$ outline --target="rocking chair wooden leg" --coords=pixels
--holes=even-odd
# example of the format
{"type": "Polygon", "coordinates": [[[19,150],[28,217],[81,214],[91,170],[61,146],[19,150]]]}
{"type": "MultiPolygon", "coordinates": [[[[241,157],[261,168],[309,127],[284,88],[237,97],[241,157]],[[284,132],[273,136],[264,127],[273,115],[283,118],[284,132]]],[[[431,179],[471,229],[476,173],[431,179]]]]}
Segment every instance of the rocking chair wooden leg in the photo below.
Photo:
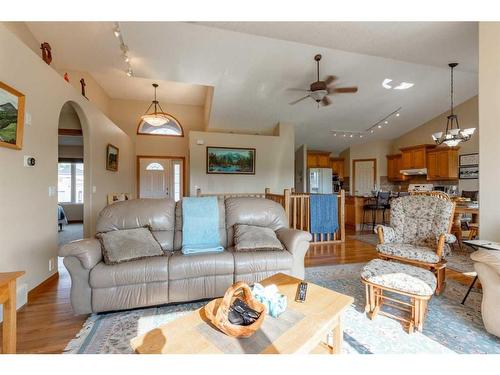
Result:
{"type": "Polygon", "coordinates": [[[447,267],[443,266],[439,268],[431,271],[435,273],[437,281],[436,292],[435,290],[436,295],[440,295],[444,289],[446,283],[445,278],[445,274],[446,268],[447,267]]]}

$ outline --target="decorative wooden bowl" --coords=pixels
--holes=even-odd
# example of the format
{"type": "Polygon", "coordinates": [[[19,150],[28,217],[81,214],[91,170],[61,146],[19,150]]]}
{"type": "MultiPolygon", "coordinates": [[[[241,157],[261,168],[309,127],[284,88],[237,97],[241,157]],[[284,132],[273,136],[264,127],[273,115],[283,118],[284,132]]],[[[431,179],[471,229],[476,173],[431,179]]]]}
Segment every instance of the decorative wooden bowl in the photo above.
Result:
{"type": "Polygon", "coordinates": [[[231,337],[244,338],[250,337],[253,334],[260,328],[265,317],[265,306],[254,298],[249,287],[246,283],[239,281],[232,285],[226,292],[223,298],[213,300],[205,306],[205,312],[207,317],[216,328],[231,337]],[[235,325],[231,324],[228,318],[229,308],[236,298],[240,298],[250,307],[260,313],[259,317],[253,324],[245,326],[241,325],[235,325]]]}

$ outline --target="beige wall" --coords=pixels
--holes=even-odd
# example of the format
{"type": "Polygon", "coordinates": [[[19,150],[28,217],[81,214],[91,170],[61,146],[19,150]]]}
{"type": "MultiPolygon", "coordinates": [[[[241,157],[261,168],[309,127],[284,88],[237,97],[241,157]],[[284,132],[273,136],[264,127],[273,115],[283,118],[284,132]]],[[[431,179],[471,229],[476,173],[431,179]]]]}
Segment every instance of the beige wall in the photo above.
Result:
{"type": "Polygon", "coordinates": [[[307,192],[307,180],[308,176],[307,171],[307,145],[302,145],[295,151],[295,168],[294,172],[295,176],[295,191],[299,193],[300,192],[307,192]]]}
{"type": "Polygon", "coordinates": [[[14,150],[0,147],[0,238],[4,239],[0,261],[0,271],[26,270],[26,274],[21,280],[30,290],[56,271],[48,272],[49,259],[57,257],[57,219],[56,215],[57,195],[49,196],[49,187],[57,187],[58,130],[58,119],[63,104],[72,101],[82,122],[84,138],[86,168],[85,173],[85,221],[87,233],[93,232],[97,214],[106,205],[106,193],[116,191],[129,190],[131,183],[131,165],[133,146],[129,137],[106,117],[90,102],[83,98],[62,79],[53,69],[48,66],[4,26],[0,23],[0,80],[22,92],[26,97],[26,113],[31,114],[31,125],[25,125],[23,150],[14,150]],[[105,149],[109,141],[120,148],[120,172],[105,171],[105,149]],[[37,163],[34,168],[23,167],[23,155],[35,156],[37,163]],[[95,186],[95,194],[90,186],[95,186]]]}
{"type": "Polygon", "coordinates": [[[499,149],[500,129],[499,121],[500,117],[500,48],[500,23],[481,22],[479,27],[479,118],[481,131],[479,139],[480,149],[480,176],[479,180],[480,198],[480,208],[481,238],[500,242],[499,178],[500,174],[499,149]]]}
{"type": "MultiPolygon", "coordinates": [[[[205,111],[203,106],[184,105],[164,103],[161,103],[164,110],[175,117],[180,123],[184,131],[184,137],[175,137],[144,135],[136,135],[137,127],[139,123],[140,116],[144,114],[151,102],[126,100],[113,100],[110,101],[110,107],[111,119],[130,136],[135,145],[135,151],[134,160],[136,155],[161,156],[169,156],[184,157],[186,161],[186,183],[189,188],[189,162],[188,151],[189,147],[188,140],[188,135],[190,131],[200,131],[204,129],[204,121],[205,111]]],[[[134,165],[133,173],[135,182],[136,169],[134,165]]],[[[134,194],[137,189],[134,182],[134,194]]]]}
{"type": "Polygon", "coordinates": [[[286,188],[294,187],[294,126],[287,124],[279,124],[279,136],[244,135],[223,133],[191,131],[189,135],[190,171],[190,178],[191,182],[190,189],[191,195],[195,194],[197,188],[201,188],[203,193],[212,193],[233,192],[250,193],[263,192],[266,187],[270,187],[272,192],[281,192],[286,188]],[[206,146],[237,147],[247,147],[256,148],[256,175],[228,175],[206,174],[206,146]],[[202,141],[203,145],[198,145],[197,141],[202,141]]]}

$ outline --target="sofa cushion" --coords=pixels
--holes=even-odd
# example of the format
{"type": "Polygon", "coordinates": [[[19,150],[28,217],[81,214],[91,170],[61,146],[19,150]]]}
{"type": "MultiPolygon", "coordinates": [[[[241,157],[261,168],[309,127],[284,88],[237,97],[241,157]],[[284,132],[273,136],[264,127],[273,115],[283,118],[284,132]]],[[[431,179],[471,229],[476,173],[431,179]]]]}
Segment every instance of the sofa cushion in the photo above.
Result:
{"type": "Polygon", "coordinates": [[[225,199],[226,215],[226,221],[228,246],[234,246],[234,224],[243,224],[269,228],[274,231],[288,226],[288,222],[284,208],[278,203],[268,199],[245,197],[234,197],[225,199]]]}
{"type": "Polygon", "coordinates": [[[147,228],[138,228],[134,229],[117,230],[104,233],[100,233],[96,236],[101,242],[104,261],[107,264],[117,264],[123,262],[140,259],[148,257],[162,255],[163,251],[160,245],[147,228]]]}
{"type": "Polygon", "coordinates": [[[362,279],[376,285],[415,295],[424,296],[431,296],[434,292],[436,288],[436,279],[433,273],[422,268],[395,262],[391,262],[378,259],[374,259],[365,265],[362,270],[361,275],[362,279]]]}
{"type": "Polygon", "coordinates": [[[233,274],[234,270],[234,261],[232,253],[227,251],[212,253],[203,253],[186,255],[179,251],[175,251],[169,259],[169,280],[175,280],[208,276],[233,274]]]}
{"type": "Polygon", "coordinates": [[[278,271],[287,271],[292,269],[293,261],[293,257],[291,253],[287,251],[245,251],[243,252],[232,249],[234,257],[235,276],[247,274],[262,273],[278,271]]]}
{"type": "Polygon", "coordinates": [[[90,285],[94,288],[106,288],[127,285],[151,283],[152,282],[164,282],[168,281],[168,255],[163,255],[112,265],[107,265],[102,262],[98,263],[90,272],[90,285]]]}
{"type": "Polygon", "coordinates": [[[284,250],[283,246],[272,229],[268,228],[241,224],[236,224],[234,227],[234,239],[235,245],[234,247],[236,251],[260,251],[264,250],[268,251],[273,250],[284,250]]]}
{"type": "Polygon", "coordinates": [[[382,254],[395,256],[407,259],[419,261],[429,263],[438,263],[440,260],[439,256],[437,255],[435,251],[427,247],[413,245],[409,244],[393,243],[386,244],[381,244],[377,245],[377,251],[382,254]]]}
{"type": "Polygon", "coordinates": [[[175,223],[175,201],[172,199],[135,199],[133,200],[123,201],[114,203],[105,207],[99,214],[96,225],[96,230],[98,233],[128,229],[141,228],[148,226],[157,239],[164,251],[169,251],[173,250],[173,243],[175,223]]]}

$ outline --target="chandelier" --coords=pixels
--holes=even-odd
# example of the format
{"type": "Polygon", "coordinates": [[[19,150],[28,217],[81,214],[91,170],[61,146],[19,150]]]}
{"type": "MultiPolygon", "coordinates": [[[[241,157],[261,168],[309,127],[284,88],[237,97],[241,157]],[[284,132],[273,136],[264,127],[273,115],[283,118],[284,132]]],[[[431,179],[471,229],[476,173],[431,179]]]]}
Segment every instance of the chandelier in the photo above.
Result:
{"type": "Polygon", "coordinates": [[[446,128],[445,132],[437,132],[431,135],[433,139],[437,145],[443,144],[443,143],[450,147],[455,147],[461,142],[465,142],[469,140],[475,131],[475,128],[469,128],[462,130],[460,128],[457,115],[454,112],[454,85],[453,87],[454,81],[453,69],[459,64],[457,63],[450,63],[449,66],[451,70],[451,108],[450,115],[447,116],[447,121],[446,128]]]}
{"type": "Polygon", "coordinates": [[[155,83],[151,84],[154,88],[154,99],[146,111],[146,114],[140,117],[142,121],[151,125],[152,126],[161,126],[165,124],[169,121],[169,118],[164,114],[156,95],[157,88],[159,85],[155,83]],[[153,105],[154,107],[154,112],[148,113],[153,105]],[[157,111],[159,107],[160,111],[157,111]]]}

